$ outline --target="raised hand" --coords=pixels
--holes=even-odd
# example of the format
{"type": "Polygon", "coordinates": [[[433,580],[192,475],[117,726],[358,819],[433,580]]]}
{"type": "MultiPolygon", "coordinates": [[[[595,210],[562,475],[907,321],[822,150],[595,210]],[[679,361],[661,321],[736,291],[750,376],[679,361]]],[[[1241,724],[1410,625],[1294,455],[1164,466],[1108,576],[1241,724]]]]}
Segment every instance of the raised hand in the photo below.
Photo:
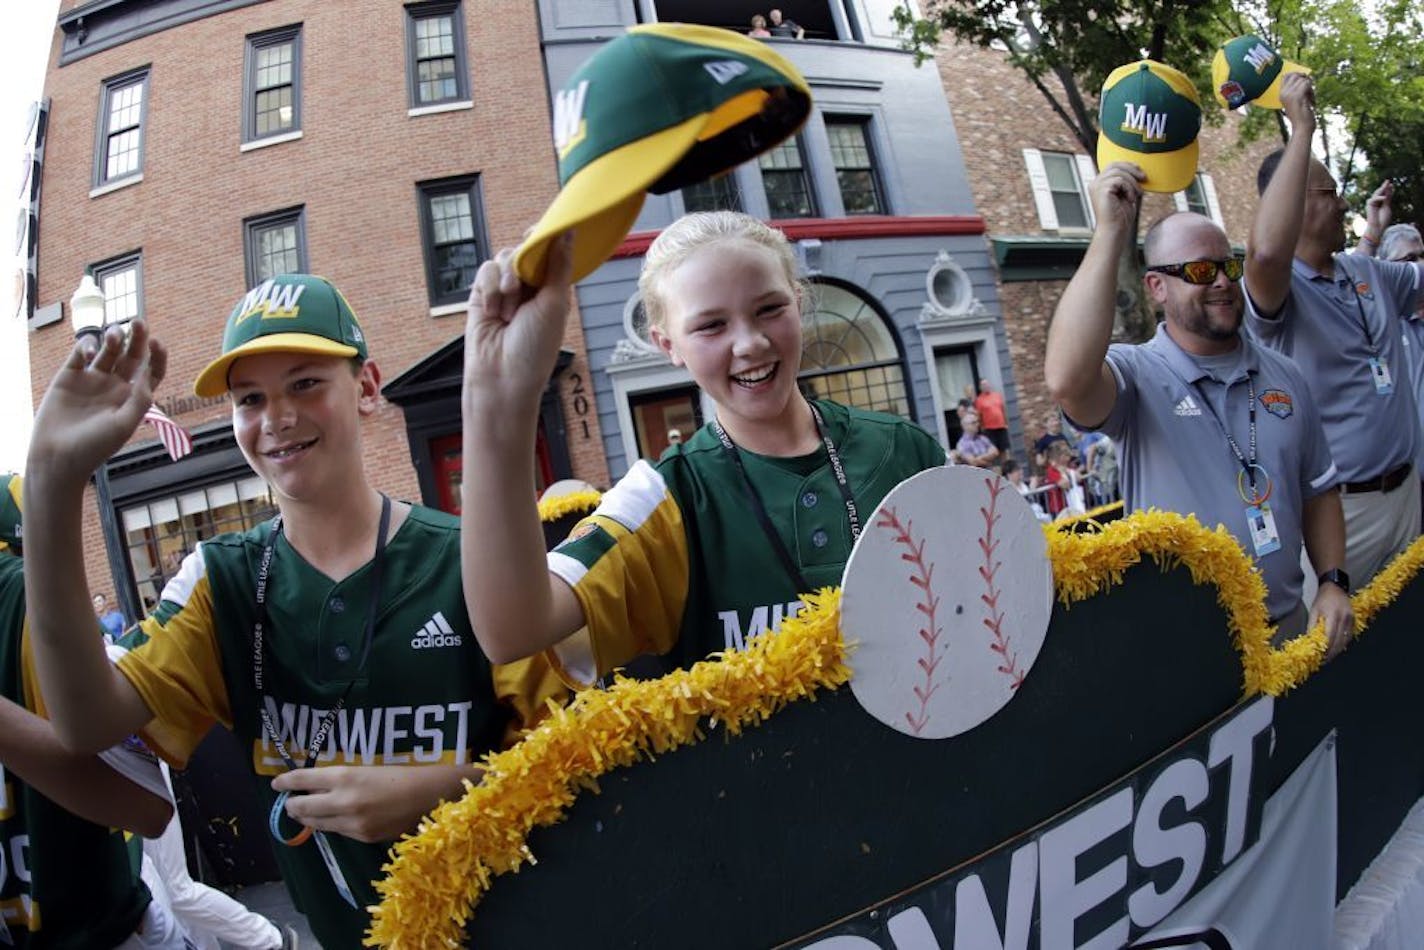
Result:
{"type": "Polygon", "coordinates": [[[1090,195],[1098,229],[1119,227],[1131,230],[1135,225],[1135,214],[1143,194],[1142,183],[1147,176],[1137,164],[1124,162],[1114,162],[1099,172],[1089,187],[1090,195]]]}
{"type": "Polygon", "coordinates": [[[1313,81],[1308,74],[1293,72],[1286,75],[1281,84],[1280,97],[1284,113],[1291,123],[1293,137],[1304,135],[1308,137],[1312,135],[1316,126],[1315,95],[1313,81]]]}
{"type": "Polygon", "coordinates": [[[1367,202],[1367,237],[1371,237],[1376,244],[1385,230],[1389,227],[1392,221],[1392,206],[1391,201],[1394,188],[1393,180],[1386,179],[1371,195],[1367,202]]]}
{"type": "Polygon", "coordinates": [[[109,326],[96,345],[92,337],[78,340],[51,382],[35,416],[30,453],[32,461],[42,464],[49,476],[83,480],[131,437],[153,400],[154,391],[166,375],[167,349],[155,338],[150,337],[145,321],[135,320],[126,338],[120,326],[109,326]]]}
{"type": "Polygon", "coordinates": [[[536,399],[546,386],[561,344],[568,312],[572,261],[572,232],[567,232],[551,243],[544,286],[533,289],[521,283],[513,268],[513,250],[506,248],[480,266],[470,292],[465,333],[464,393],[467,407],[493,397],[496,401],[536,399]]]}

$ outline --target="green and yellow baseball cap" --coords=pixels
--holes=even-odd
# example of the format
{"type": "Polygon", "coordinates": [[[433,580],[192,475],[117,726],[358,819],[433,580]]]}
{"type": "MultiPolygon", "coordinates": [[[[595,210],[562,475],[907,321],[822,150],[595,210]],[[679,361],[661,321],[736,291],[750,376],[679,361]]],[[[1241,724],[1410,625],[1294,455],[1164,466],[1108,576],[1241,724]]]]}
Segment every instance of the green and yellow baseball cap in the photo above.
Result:
{"type": "Polygon", "coordinates": [[[5,473],[0,475],[0,551],[7,551],[16,555],[22,555],[22,516],[21,512],[22,478],[19,474],[5,473]]]}
{"type": "Polygon", "coordinates": [[[1145,60],[1116,68],[1108,77],[1101,91],[1097,159],[1099,169],[1119,160],[1138,164],[1148,176],[1142,186],[1147,191],[1171,193],[1185,189],[1195,176],[1199,156],[1198,133],[1202,122],[1199,97],[1191,81],[1179,71],[1159,62],[1145,60]]]}
{"type": "Polygon", "coordinates": [[[221,355],[202,370],[194,384],[194,392],[201,397],[220,396],[228,390],[228,371],[234,361],[245,356],[274,352],[291,352],[364,359],[368,356],[366,341],[356,316],[342,294],[325,278],[303,274],[284,274],[264,281],[249,291],[235,306],[227,321],[221,355]]]}
{"type": "Polygon", "coordinates": [[[1281,109],[1280,88],[1284,76],[1290,72],[1311,73],[1308,68],[1283,58],[1259,36],[1247,34],[1230,40],[1217,50],[1212,65],[1213,86],[1217,100],[1225,107],[1234,109],[1249,103],[1266,108],[1281,109]]]}
{"type": "Polygon", "coordinates": [[[696,25],[662,23],[637,26],[605,45],[574,74],[555,98],[553,126],[562,189],[519,248],[513,264],[521,280],[535,286],[543,283],[550,241],[566,230],[575,228],[573,280],[578,281],[601,266],[627,234],[643,205],[645,192],[666,193],[720,174],[771,148],[798,130],[810,113],[810,88],[797,69],[765,43],[728,30],[696,25]]]}

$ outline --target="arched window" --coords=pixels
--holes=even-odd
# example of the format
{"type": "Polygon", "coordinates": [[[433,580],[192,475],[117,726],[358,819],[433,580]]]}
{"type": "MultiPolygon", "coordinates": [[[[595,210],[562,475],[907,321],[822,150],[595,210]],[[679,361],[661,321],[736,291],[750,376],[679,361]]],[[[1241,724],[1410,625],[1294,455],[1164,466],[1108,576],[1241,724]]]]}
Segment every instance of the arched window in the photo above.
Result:
{"type": "Polygon", "coordinates": [[[827,282],[813,283],[815,310],[805,315],[802,358],[799,377],[807,396],[832,399],[843,404],[912,418],[904,365],[896,340],[886,319],[871,301],[850,288],[827,282]]]}

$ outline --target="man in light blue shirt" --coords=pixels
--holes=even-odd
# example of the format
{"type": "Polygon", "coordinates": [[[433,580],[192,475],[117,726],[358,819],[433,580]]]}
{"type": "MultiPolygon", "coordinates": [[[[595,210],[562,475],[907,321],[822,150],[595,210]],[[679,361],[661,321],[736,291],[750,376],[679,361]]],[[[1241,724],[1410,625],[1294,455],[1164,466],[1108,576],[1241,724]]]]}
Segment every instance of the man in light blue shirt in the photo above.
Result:
{"type": "Polygon", "coordinates": [[[103,592],[94,594],[92,600],[96,616],[106,639],[110,642],[117,641],[123,634],[126,626],[124,616],[119,610],[109,610],[106,596],[103,592]]]}
{"type": "Polygon", "coordinates": [[[1188,212],[1169,215],[1148,231],[1143,249],[1147,259],[1146,290],[1166,315],[1154,338],[1141,346],[1109,345],[1114,315],[1117,262],[1132,240],[1144,174],[1136,165],[1118,162],[1102,170],[1090,188],[1097,227],[1083,262],[1062,295],[1049,330],[1044,374],[1051,393],[1075,426],[1107,433],[1119,446],[1121,479],[1127,511],[1151,507],[1193,514],[1206,526],[1225,525],[1260,569],[1267,588],[1267,609],[1281,639],[1299,633],[1318,617],[1324,620],[1331,656],[1344,647],[1353,631],[1353,616],[1343,575],[1344,531],[1336,475],[1314,402],[1299,370],[1291,361],[1247,340],[1240,331],[1243,316],[1242,269],[1223,231],[1208,218],[1188,212]],[[1307,613],[1303,600],[1302,542],[1316,564],[1334,569],[1333,582],[1321,583],[1307,613]]]}
{"type": "Polygon", "coordinates": [[[1400,316],[1413,310],[1421,278],[1417,265],[1384,262],[1363,256],[1343,254],[1345,205],[1327,168],[1311,156],[1310,145],[1315,125],[1313,84],[1307,75],[1292,74],[1283,82],[1281,98],[1293,132],[1288,145],[1265,160],[1257,180],[1263,194],[1252,227],[1246,263],[1247,329],[1261,343],[1296,360],[1310,384],[1340,476],[1346,531],[1345,571],[1361,586],[1420,534],[1420,484],[1412,469],[1420,429],[1414,394],[1405,373],[1400,316]]]}
{"type": "MultiPolygon", "coordinates": [[[[1377,247],[1379,258],[1391,262],[1414,263],[1424,259],[1424,241],[1417,227],[1411,224],[1388,224],[1392,214],[1390,203],[1393,187],[1387,180],[1372,196],[1368,203],[1368,220],[1366,232],[1353,251],[1357,255],[1374,256],[1377,247]]],[[[1401,337],[1408,376],[1421,421],[1421,430],[1418,434],[1414,463],[1416,474],[1424,478],[1424,291],[1416,296],[1415,311],[1402,315],[1401,337]]]]}

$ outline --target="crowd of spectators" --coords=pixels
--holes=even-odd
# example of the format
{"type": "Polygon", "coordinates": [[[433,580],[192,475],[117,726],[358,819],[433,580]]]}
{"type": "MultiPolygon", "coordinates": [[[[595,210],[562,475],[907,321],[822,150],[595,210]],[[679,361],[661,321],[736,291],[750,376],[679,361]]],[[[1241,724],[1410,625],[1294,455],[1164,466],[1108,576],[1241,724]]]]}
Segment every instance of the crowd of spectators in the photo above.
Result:
{"type": "Polygon", "coordinates": [[[751,17],[751,27],[746,34],[756,38],[784,38],[805,39],[805,29],[793,20],[785,17],[780,9],[772,8],[767,15],[755,14],[751,17]]]}
{"type": "Polygon", "coordinates": [[[976,390],[970,385],[956,408],[961,432],[949,454],[952,463],[991,469],[1012,482],[1027,499],[1043,522],[1075,516],[1120,501],[1117,450],[1112,440],[1101,432],[1081,432],[1070,426],[1066,432],[1061,415],[1054,413],[1022,461],[1013,454],[1003,398],[988,379],[981,379],[976,390]]]}

